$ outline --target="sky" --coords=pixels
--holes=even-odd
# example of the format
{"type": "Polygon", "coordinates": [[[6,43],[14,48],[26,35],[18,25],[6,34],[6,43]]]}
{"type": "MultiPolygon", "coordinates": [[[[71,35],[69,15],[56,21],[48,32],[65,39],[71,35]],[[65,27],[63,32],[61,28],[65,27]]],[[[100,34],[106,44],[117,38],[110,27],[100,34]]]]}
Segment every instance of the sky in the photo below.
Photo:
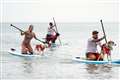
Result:
{"type": "Polygon", "coordinates": [[[102,19],[106,22],[118,22],[119,16],[119,0],[2,0],[0,3],[1,3],[1,7],[0,9],[1,15],[0,17],[2,22],[47,22],[51,21],[53,17],[58,21],[56,22],[97,22],[101,19],[102,19]]]}

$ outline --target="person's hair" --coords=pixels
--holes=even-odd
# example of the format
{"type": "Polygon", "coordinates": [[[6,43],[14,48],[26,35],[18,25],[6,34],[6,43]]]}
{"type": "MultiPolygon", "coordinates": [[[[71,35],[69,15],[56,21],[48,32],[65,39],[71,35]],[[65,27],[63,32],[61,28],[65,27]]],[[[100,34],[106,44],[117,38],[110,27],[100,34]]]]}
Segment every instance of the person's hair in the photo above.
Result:
{"type": "Polygon", "coordinates": [[[51,26],[53,26],[53,23],[51,22],[48,24],[51,26]]]}
{"type": "Polygon", "coordinates": [[[98,31],[94,30],[92,33],[92,35],[100,33],[98,31]]]}
{"type": "Polygon", "coordinates": [[[32,23],[30,26],[31,27],[33,27],[32,23]]]}
{"type": "Polygon", "coordinates": [[[29,28],[31,27],[33,30],[33,25],[30,25],[29,28]]]}

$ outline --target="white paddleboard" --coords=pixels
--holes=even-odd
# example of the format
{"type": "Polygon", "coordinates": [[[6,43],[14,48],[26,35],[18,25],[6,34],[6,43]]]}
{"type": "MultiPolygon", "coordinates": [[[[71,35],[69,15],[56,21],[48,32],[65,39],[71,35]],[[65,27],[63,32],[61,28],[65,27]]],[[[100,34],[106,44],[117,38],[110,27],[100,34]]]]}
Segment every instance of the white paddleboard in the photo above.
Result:
{"type": "Polygon", "coordinates": [[[42,56],[34,53],[33,55],[26,54],[22,54],[21,51],[14,49],[15,50],[12,49],[7,52],[9,53],[16,56],[25,57],[40,57],[42,56]]]}
{"type": "Polygon", "coordinates": [[[115,63],[120,64],[120,59],[116,60],[108,61],[97,61],[87,60],[82,58],[76,57],[75,56],[72,60],[76,62],[89,64],[104,64],[115,63]]]}

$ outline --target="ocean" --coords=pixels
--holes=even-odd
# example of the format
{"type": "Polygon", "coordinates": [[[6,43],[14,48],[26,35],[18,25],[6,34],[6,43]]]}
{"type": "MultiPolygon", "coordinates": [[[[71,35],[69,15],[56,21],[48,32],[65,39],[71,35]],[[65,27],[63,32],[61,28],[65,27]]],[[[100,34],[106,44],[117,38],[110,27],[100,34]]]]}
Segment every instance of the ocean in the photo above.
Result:
{"type": "MultiPolygon", "coordinates": [[[[23,38],[20,34],[20,32],[10,25],[12,23],[3,23],[0,27],[1,31],[0,29],[1,36],[0,34],[1,40],[1,44],[0,42],[1,47],[0,52],[1,60],[0,58],[1,70],[1,79],[5,79],[5,80],[9,79],[13,80],[22,79],[24,80],[27,79],[73,79],[98,80],[119,80],[119,73],[120,65],[116,64],[112,64],[110,68],[105,65],[93,65],[80,63],[76,63],[72,61],[72,58],[76,56],[85,56],[87,40],[91,37],[91,33],[94,29],[99,31],[99,37],[103,36],[102,28],[100,22],[96,23],[58,23],[57,26],[58,30],[60,34],[60,39],[63,45],[59,46],[58,46],[51,50],[52,49],[47,49],[44,54],[47,56],[43,56],[40,58],[34,58],[30,59],[22,57],[14,56],[8,53],[11,47],[12,48],[19,49],[19,51],[21,47],[21,43],[23,39],[23,38]]],[[[114,42],[118,45],[113,48],[112,55],[112,59],[120,59],[119,46],[119,24],[117,23],[104,23],[104,27],[106,32],[108,42],[110,40],[114,41],[114,42]]],[[[12,24],[23,30],[27,30],[30,24],[34,25],[34,29],[33,31],[39,39],[44,40],[43,38],[45,38],[47,31],[48,23],[14,23],[12,24]]],[[[33,39],[31,43],[33,48],[33,50],[36,44],[40,44],[41,43],[33,39]]],[[[60,45],[59,40],[58,41],[57,39],[56,44],[60,45]]],[[[105,40],[103,40],[102,43],[105,43],[105,40]]],[[[100,50],[99,46],[97,50],[100,50]]]]}

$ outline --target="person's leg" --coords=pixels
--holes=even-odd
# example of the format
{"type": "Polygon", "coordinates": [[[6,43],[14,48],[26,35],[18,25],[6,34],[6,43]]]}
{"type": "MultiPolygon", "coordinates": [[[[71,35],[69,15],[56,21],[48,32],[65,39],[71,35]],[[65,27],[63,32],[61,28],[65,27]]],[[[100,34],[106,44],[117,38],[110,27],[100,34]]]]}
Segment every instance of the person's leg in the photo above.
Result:
{"type": "Polygon", "coordinates": [[[96,59],[94,60],[97,60],[102,61],[103,59],[102,55],[98,53],[95,53],[96,59]]]}
{"type": "Polygon", "coordinates": [[[47,33],[46,37],[46,41],[45,42],[49,44],[49,43],[51,39],[51,35],[48,35],[47,33]]]}
{"type": "Polygon", "coordinates": [[[33,50],[30,44],[27,45],[28,50],[31,55],[33,54],[33,50]]]}
{"type": "Polygon", "coordinates": [[[100,57],[104,60],[105,54],[103,50],[101,50],[100,55],[98,59],[99,61],[100,57]]]}
{"type": "Polygon", "coordinates": [[[21,49],[22,54],[27,54],[27,49],[25,45],[26,44],[22,44],[21,46],[22,50],[21,49]]]}
{"type": "Polygon", "coordinates": [[[52,36],[52,43],[56,43],[55,42],[57,38],[56,34],[55,36],[52,36]]]}
{"type": "Polygon", "coordinates": [[[96,58],[97,57],[93,54],[95,53],[89,52],[87,53],[86,54],[86,58],[89,60],[95,60],[96,58]]]}

